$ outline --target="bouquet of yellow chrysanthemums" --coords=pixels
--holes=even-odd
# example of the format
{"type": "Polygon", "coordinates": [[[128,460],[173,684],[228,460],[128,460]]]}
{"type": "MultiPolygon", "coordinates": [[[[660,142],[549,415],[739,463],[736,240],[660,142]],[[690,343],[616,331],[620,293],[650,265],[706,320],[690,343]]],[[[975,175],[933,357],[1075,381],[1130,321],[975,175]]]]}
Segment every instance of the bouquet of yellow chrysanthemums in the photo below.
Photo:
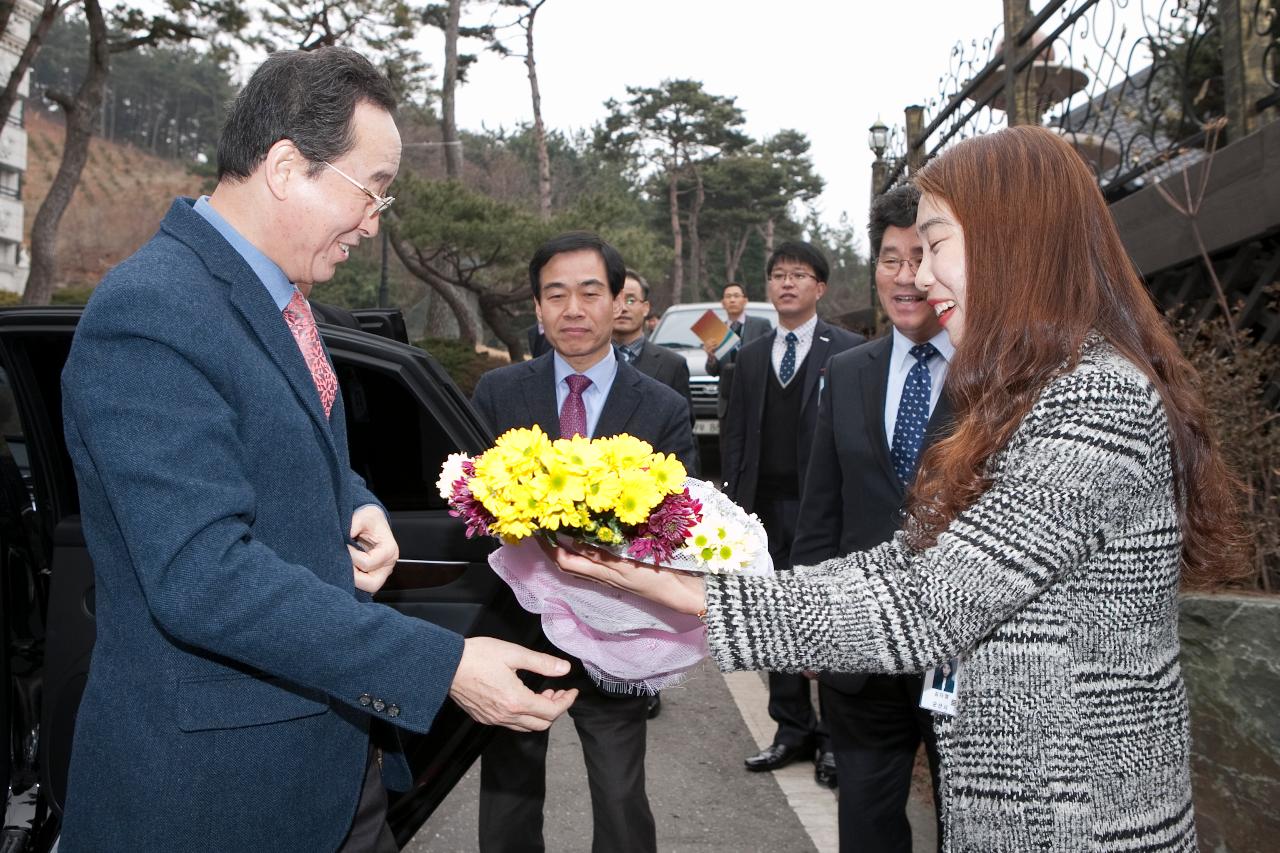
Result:
{"type": "Polygon", "coordinates": [[[746,530],[704,510],[703,503],[690,493],[683,464],[673,455],[656,452],[649,443],[626,434],[596,439],[581,437],[551,440],[538,426],[510,430],[499,438],[494,447],[474,459],[455,453],[446,461],[438,485],[453,514],[466,522],[468,535],[493,535],[507,542],[516,542],[537,533],[558,534],[635,558],[665,564],[678,556],[695,564],[681,567],[719,572],[750,564],[756,552],[746,530]]]}
{"type": "Polygon", "coordinates": [[[656,690],[676,682],[706,654],[704,628],[697,619],[677,614],[645,600],[561,573],[532,539],[537,535],[552,541],[585,543],[636,559],[690,572],[769,574],[772,570],[762,526],[707,483],[688,477],[681,461],[628,434],[596,439],[580,437],[552,440],[537,426],[507,431],[490,449],[474,459],[459,453],[446,459],[437,486],[454,514],[465,522],[468,536],[491,535],[505,543],[489,560],[494,569],[508,583],[525,609],[541,614],[546,635],[561,648],[580,657],[596,681],[622,690],[656,690]]]}

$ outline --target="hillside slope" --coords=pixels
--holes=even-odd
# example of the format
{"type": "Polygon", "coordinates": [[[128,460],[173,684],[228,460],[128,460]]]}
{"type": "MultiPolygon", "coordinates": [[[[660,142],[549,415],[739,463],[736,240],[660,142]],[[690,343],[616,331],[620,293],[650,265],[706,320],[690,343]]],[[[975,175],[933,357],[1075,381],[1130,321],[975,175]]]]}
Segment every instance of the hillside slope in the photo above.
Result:
{"type": "MultiPolygon", "coordinates": [[[[74,197],[61,222],[57,250],[57,282],[59,287],[95,285],[109,269],[141,246],[155,231],[174,196],[199,194],[204,180],[188,172],[184,165],[144,153],[133,147],[95,138],[90,143],[90,155],[74,197]]],[[[64,133],[59,117],[29,108],[25,119],[28,133],[28,170],[23,181],[24,238],[29,244],[31,224],[60,163],[64,133]]]]}

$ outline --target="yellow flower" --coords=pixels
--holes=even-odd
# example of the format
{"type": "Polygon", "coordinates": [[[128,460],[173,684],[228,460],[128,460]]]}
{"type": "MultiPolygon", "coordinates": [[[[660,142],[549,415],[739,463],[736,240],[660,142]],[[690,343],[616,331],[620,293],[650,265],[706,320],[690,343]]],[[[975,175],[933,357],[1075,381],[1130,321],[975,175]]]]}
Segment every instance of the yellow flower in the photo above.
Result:
{"type": "Polygon", "coordinates": [[[621,493],[622,487],[622,482],[618,475],[610,471],[591,477],[586,486],[585,505],[592,512],[606,512],[613,508],[621,493]]]}
{"type": "Polygon", "coordinates": [[[567,439],[557,439],[552,445],[554,458],[556,462],[578,475],[589,476],[604,469],[603,453],[597,443],[580,435],[567,439]]]}
{"type": "Polygon", "coordinates": [[[536,528],[527,520],[509,514],[501,517],[496,517],[495,523],[491,526],[491,530],[505,539],[512,540],[518,540],[530,536],[536,528]]]}
{"type": "Polygon", "coordinates": [[[517,478],[517,474],[513,472],[511,466],[501,453],[495,453],[491,450],[483,454],[474,461],[475,471],[475,478],[485,483],[490,490],[499,490],[509,487],[517,478]]]}
{"type": "Polygon", "coordinates": [[[534,475],[530,483],[533,488],[539,490],[546,502],[565,504],[571,505],[586,499],[587,491],[587,481],[584,474],[578,473],[562,463],[558,458],[550,458],[544,472],[534,475]]]}
{"type": "Polygon", "coordinates": [[[538,426],[530,428],[512,429],[500,436],[494,446],[484,456],[493,456],[491,464],[504,469],[510,478],[515,479],[529,476],[541,469],[543,458],[548,455],[551,447],[551,440],[538,426]]]}
{"type": "Polygon", "coordinates": [[[674,455],[658,453],[652,456],[648,464],[648,472],[658,488],[665,494],[679,493],[683,488],[687,473],[685,467],[674,455]]]}
{"type": "Polygon", "coordinates": [[[620,474],[635,470],[643,465],[654,452],[650,444],[627,434],[621,434],[600,440],[603,456],[609,467],[620,474]]]}
{"type": "Polygon", "coordinates": [[[542,457],[549,447],[551,442],[549,437],[536,425],[530,428],[518,428],[507,431],[495,441],[495,447],[505,452],[509,452],[518,457],[537,459],[542,457]]]}
{"type": "Polygon", "coordinates": [[[577,529],[582,527],[583,517],[577,506],[570,502],[549,500],[551,501],[543,501],[539,509],[538,520],[539,526],[545,529],[556,530],[563,528],[577,529]]]}
{"type": "Polygon", "coordinates": [[[625,524],[632,525],[639,524],[645,521],[651,512],[663,499],[663,495],[647,472],[640,470],[632,470],[625,473],[620,477],[621,493],[615,504],[614,511],[620,521],[625,524]]]}

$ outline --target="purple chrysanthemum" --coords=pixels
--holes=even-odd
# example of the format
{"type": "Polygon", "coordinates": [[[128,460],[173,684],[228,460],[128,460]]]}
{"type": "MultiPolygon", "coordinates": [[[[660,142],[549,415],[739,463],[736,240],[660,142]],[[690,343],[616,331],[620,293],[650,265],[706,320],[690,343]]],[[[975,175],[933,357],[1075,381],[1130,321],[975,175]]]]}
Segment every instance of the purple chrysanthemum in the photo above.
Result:
{"type": "Polygon", "coordinates": [[[469,482],[476,472],[473,462],[469,460],[462,463],[463,477],[458,478],[452,485],[452,494],[449,501],[450,506],[449,515],[463,519],[466,527],[466,538],[491,535],[490,526],[495,520],[479,500],[473,496],[469,487],[469,482]]]}
{"type": "Polygon", "coordinates": [[[667,496],[660,505],[653,510],[647,520],[636,528],[628,552],[634,559],[651,561],[660,564],[666,563],[683,543],[692,527],[702,520],[702,503],[691,496],[686,487],[682,492],[667,496]]]}

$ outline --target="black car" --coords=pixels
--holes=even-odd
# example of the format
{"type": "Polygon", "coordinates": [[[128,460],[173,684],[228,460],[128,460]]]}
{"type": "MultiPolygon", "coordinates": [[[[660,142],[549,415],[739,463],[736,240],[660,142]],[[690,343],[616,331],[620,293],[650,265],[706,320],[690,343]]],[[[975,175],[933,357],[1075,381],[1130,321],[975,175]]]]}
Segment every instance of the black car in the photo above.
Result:
{"type": "MultiPolygon", "coordinates": [[[[95,639],[93,567],[81,531],[76,483],[63,436],[60,378],[81,308],[0,308],[0,597],[1,675],[8,691],[0,711],[10,747],[3,752],[9,791],[0,851],[49,851],[57,841],[76,715],[95,639]]],[[[493,541],[465,538],[463,524],[449,515],[435,485],[442,461],[452,452],[481,453],[492,439],[452,380],[426,352],[403,343],[404,326],[398,312],[372,310],[355,313],[361,326],[381,334],[321,324],[320,329],[335,364],[345,406],[352,466],[387,507],[402,559],[377,599],[411,616],[431,621],[463,634],[492,636],[528,646],[543,646],[537,618],[523,611],[486,562],[493,541]]],[[[388,818],[400,846],[405,845],[478,756],[492,732],[446,701],[428,735],[401,734],[418,783],[412,791],[393,798],[388,818]]]]}

